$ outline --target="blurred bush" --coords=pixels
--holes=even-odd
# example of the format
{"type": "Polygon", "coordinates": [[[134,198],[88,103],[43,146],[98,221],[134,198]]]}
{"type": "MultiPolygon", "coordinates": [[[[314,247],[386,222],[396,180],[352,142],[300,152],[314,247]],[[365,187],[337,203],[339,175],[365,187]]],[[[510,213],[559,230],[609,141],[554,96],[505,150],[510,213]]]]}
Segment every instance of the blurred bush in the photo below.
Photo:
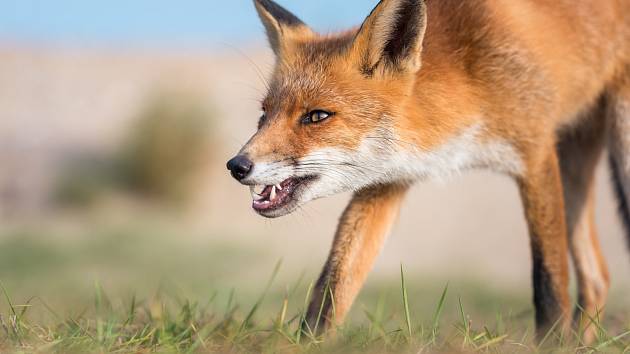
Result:
{"type": "Polygon", "coordinates": [[[60,179],[54,191],[54,201],[58,204],[66,206],[87,206],[96,203],[100,198],[109,193],[113,193],[122,186],[121,182],[123,179],[121,175],[122,170],[119,161],[110,156],[82,155],[66,162],[60,179]]]}
{"type": "Polygon", "coordinates": [[[172,201],[183,201],[191,196],[194,181],[210,158],[213,144],[211,124],[213,115],[210,108],[194,96],[170,93],[159,96],[152,101],[142,113],[130,135],[122,154],[122,163],[123,173],[128,187],[149,197],[172,201]]]}
{"type": "Polygon", "coordinates": [[[149,101],[136,118],[120,149],[110,157],[85,157],[74,159],[65,170],[56,192],[56,200],[64,204],[79,205],[92,204],[105,194],[119,192],[131,195],[149,198],[153,201],[182,204],[192,198],[196,178],[202,175],[212,160],[212,154],[215,136],[212,129],[214,116],[212,108],[196,95],[172,92],[158,94],[149,101]]]}

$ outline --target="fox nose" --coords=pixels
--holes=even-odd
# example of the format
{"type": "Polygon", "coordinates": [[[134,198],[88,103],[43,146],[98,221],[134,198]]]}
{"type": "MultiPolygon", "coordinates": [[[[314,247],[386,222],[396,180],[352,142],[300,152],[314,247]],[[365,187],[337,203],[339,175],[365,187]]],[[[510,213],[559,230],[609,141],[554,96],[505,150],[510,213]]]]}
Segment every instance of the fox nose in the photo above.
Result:
{"type": "Polygon", "coordinates": [[[253,162],[243,155],[238,155],[230,160],[227,164],[227,168],[231,173],[231,174],[236,180],[240,181],[247,177],[251,171],[253,167],[253,162]]]}

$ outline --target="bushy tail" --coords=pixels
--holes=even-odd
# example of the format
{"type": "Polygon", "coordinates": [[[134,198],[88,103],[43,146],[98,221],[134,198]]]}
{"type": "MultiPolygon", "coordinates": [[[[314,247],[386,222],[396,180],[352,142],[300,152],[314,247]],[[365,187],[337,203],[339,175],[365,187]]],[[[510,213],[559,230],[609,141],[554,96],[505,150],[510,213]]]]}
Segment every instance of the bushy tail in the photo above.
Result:
{"type": "Polygon", "coordinates": [[[612,177],[615,193],[616,193],[619,207],[619,211],[624,223],[629,249],[630,247],[630,207],[628,197],[630,194],[630,182],[624,172],[621,168],[620,164],[622,161],[620,158],[611,152],[610,159],[610,164],[612,173],[612,177]]]}

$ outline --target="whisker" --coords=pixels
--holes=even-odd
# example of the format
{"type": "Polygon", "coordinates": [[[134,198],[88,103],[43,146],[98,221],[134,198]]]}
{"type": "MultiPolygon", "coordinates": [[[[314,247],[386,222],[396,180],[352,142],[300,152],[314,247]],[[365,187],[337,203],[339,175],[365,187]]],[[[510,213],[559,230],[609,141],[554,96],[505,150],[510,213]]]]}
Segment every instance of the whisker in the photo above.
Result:
{"type": "Polygon", "coordinates": [[[268,81],[260,68],[247,54],[237,47],[228,43],[224,43],[225,46],[233,50],[242,57],[250,63],[262,84],[269,92],[270,89],[270,85],[268,81]]]}
{"type": "Polygon", "coordinates": [[[418,144],[394,138],[381,136],[366,136],[365,139],[383,140],[391,142],[394,142],[401,143],[416,147],[418,146],[418,144]]]}
{"type": "Polygon", "coordinates": [[[328,166],[341,166],[350,167],[362,172],[362,173],[366,173],[365,169],[370,172],[379,174],[383,172],[372,169],[366,166],[359,165],[349,162],[343,161],[339,162],[335,160],[327,160],[321,159],[319,160],[310,160],[304,163],[300,163],[300,165],[314,165],[323,167],[328,166]]]}

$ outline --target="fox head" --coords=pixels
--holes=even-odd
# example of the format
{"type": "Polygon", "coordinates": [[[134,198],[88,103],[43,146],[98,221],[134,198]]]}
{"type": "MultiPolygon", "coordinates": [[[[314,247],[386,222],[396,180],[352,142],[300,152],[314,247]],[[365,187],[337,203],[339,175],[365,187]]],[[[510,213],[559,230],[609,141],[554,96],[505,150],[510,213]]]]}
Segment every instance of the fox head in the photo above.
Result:
{"type": "Polygon", "coordinates": [[[367,18],[360,28],[335,35],[318,35],[294,15],[270,0],[254,0],[255,7],[266,30],[270,45],[276,56],[276,62],[266,95],[262,101],[262,114],[258,123],[258,130],[237,155],[228,162],[228,168],[237,180],[251,188],[254,210],[265,217],[276,217],[288,214],[308,201],[346,191],[357,190],[373,185],[396,182],[405,183],[406,176],[392,162],[406,142],[401,142],[397,128],[406,118],[404,113],[422,65],[422,50],[427,21],[424,0],[382,0],[367,18]]]}

